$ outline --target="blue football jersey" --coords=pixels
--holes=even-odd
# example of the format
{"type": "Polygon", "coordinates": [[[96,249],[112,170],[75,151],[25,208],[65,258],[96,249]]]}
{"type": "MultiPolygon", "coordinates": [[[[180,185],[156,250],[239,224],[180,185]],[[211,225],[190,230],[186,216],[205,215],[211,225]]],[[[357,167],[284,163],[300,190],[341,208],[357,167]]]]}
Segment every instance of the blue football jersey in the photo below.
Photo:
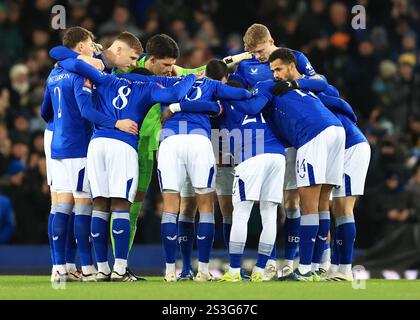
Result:
{"type": "Polygon", "coordinates": [[[363,142],[367,142],[367,140],[356,124],[357,118],[349,104],[339,97],[339,91],[333,86],[328,84],[325,78],[321,79],[316,79],[305,76],[302,78],[297,80],[300,88],[314,92],[323,104],[327,108],[339,119],[346,133],[346,143],[345,147],[346,149],[356,144],[363,142]]]}
{"type": "Polygon", "coordinates": [[[54,123],[52,118],[51,120],[47,122],[46,129],[50,131],[54,131],[54,123]]]}
{"type": "Polygon", "coordinates": [[[366,142],[368,142],[366,138],[362,132],[356,124],[352,121],[347,116],[340,113],[335,113],[336,117],[339,119],[342,124],[344,129],[345,129],[346,138],[345,149],[347,149],[359,143],[366,142]]]}
{"type": "Polygon", "coordinates": [[[51,147],[51,156],[53,159],[76,158],[86,157],[87,153],[87,149],[92,132],[92,127],[91,123],[83,118],[79,107],[78,100],[84,96],[90,98],[92,85],[89,81],[78,75],[70,72],[60,67],[52,70],[47,79],[45,94],[50,96],[54,116],[53,120],[54,124],[54,132],[51,147]]]}
{"type": "MultiPolygon", "coordinates": [[[[252,95],[247,90],[239,88],[234,88],[224,84],[219,81],[204,78],[196,80],[194,84],[182,101],[214,101],[218,99],[243,99],[248,98],[252,95]]],[[[202,134],[210,139],[211,133],[211,125],[209,115],[202,113],[197,113],[177,112],[163,125],[161,137],[162,140],[172,135],[187,134],[202,134]]],[[[162,109],[168,106],[162,105],[162,109]]]]}
{"type": "Polygon", "coordinates": [[[246,115],[235,109],[235,107],[228,101],[208,102],[210,101],[185,101],[180,103],[181,110],[184,112],[195,113],[201,113],[218,114],[217,118],[220,120],[221,130],[218,134],[222,140],[221,147],[222,154],[229,153],[234,157],[236,163],[240,163],[259,154],[269,153],[284,154],[285,152],[284,147],[272,131],[262,114],[250,115],[246,115]]]}
{"type": "Polygon", "coordinates": [[[285,154],[284,147],[275,135],[261,113],[254,115],[245,115],[237,110],[233,105],[226,101],[222,102],[223,108],[223,113],[221,123],[221,127],[228,130],[230,139],[230,152],[238,164],[250,158],[260,154],[269,153],[285,154]]]}
{"type": "MultiPolygon", "coordinates": [[[[76,59],[80,54],[65,46],[59,45],[61,46],[56,46],[52,48],[49,52],[50,57],[54,59],[55,60],[60,61],[73,58],[76,59]]],[[[104,64],[105,67],[103,71],[107,73],[113,73],[114,69],[115,68],[111,67],[107,60],[102,52],[100,54],[96,55],[94,55],[94,58],[100,59],[104,64]]]]}
{"type": "MultiPolygon", "coordinates": [[[[255,58],[251,59],[247,59],[240,62],[235,73],[229,77],[231,80],[235,80],[241,82],[245,88],[253,88],[257,82],[266,80],[270,79],[274,79],[273,73],[270,69],[269,63],[265,62],[263,63],[255,58]]],[[[301,52],[295,50],[291,50],[295,56],[297,64],[296,66],[299,73],[309,76],[315,75],[316,73],[306,56],[301,52]]]]}
{"type": "Polygon", "coordinates": [[[254,89],[254,97],[245,102],[237,101],[231,102],[238,110],[246,114],[255,114],[262,111],[263,115],[271,127],[273,131],[281,141],[294,147],[299,148],[311,140],[328,127],[333,126],[342,126],[339,120],[322,103],[312,92],[299,90],[293,90],[281,96],[275,96],[271,94],[270,90],[274,84],[274,80],[269,80],[257,83],[254,89]]]}
{"type": "Polygon", "coordinates": [[[367,139],[358,127],[355,122],[357,118],[353,111],[351,107],[347,102],[340,98],[336,96],[333,91],[324,90],[325,91],[317,95],[325,106],[333,112],[335,116],[339,119],[343,126],[345,130],[346,138],[345,148],[347,149],[359,143],[367,142],[367,139]],[[326,95],[327,92],[331,92],[335,95],[332,96],[326,95]]]}
{"type": "MultiPolygon", "coordinates": [[[[195,75],[189,75],[181,79],[177,79],[175,84],[171,88],[166,88],[157,82],[153,81],[146,82],[129,80],[128,77],[141,79],[145,78],[139,75],[127,75],[127,78],[119,77],[113,74],[109,74],[98,71],[83,61],[75,59],[69,59],[59,62],[59,65],[63,65],[68,69],[78,73],[92,80],[96,85],[96,109],[106,116],[117,119],[130,119],[136,122],[140,128],[147,113],[152,106],[157,103],[171,103],[180,101],[187,93],[196,79],[195,75]]],[[[109,127],[96,124],[92,139],[102,137],[116,139],[125,142],[137,150],[138,140],[138,135],[130,134],[119,130],[114,127],[109,127]]]]}

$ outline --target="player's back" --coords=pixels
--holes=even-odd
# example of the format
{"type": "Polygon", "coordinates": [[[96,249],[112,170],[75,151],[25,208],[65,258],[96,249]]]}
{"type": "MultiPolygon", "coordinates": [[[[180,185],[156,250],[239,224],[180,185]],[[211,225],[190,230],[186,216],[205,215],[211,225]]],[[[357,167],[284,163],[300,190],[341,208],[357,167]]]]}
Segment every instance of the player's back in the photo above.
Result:
{"type": "Polygon", "coordinates": [[[351,147],[352,146],[362,142],[367,142],[366,138],[358,126],[347,116],[340,113],[335,113],[336,117],[339,119],[343,126],[345,130],[346,136],[346,143],[345,147],[346,149],[351,147]]]}
{"type": "MultiPolygon", "coordinates": [[[[118,120],[125,119],[130,119],[136,122],[140,127],[143,120],[151,106],[155,103],[152,98],[150,93],[152,86],[156,86],[156,83],[149,83],[137,81],[131,81],[123,78],[119,78],[113,75],[109,75],[107,81],[101,84],[96,86],[96,97],[95,106],[98,110],[106,115],[114,118],[118,120]]],[[[136,149],[138,142],[138,136],[124,132],[115,128],[109,128],[98,125],[95,125],[95,129],[92,138],[104,137],[111,138],[123,141],[127,143],[136,149]]]]}
{"type": "Polygon", "coordinates": [[[88,146],[92,131],[92,125],[86,120],[82,116],[76,100],[76,95],[75,88],[79,86],[84,80],[79,76],[60,67],[53,69],[47,79],[47,85],[49,90],[54,111],[54,132],[51,147],[51,156],[58,159],[67,158],[77,158],[86,157],[88,146]]]}
{"type": "Polygon", "coordinates": [[[236,162],[239,163],[259,154],[270,153],[276,153],[285,154],[284,147],[275,135],[261,113],[253,116],[245,115],[236,109],[229,103],[225,101],[222,103],[224,110],[223,117],[221,123],[221,128],[229,130],[230,144],[230,152],[234,157],[236,162]]]}
{"type": "Polygon", "coordinates": [[[271,79],[257,84],[256,89],[267,96],[271,97],[271,100],[266,107],[263,114],[268,116],[273,123],[273,129],[275,133],[295,147],[299,148],[329,126],[341,126],[340,121],[336,118],[332,112],[328,110],[314,94],[308,91],[296,90],[292,90],[281,96],[271,95],[270,90],[274,83],[271,79]]]}
{"type": "MultiPolygon", "coordinates": [[[[268,62],[261,62],[254,57],[253,58],[244,60],[240,62],[235,73],[229,78],[232,80],[236,80],[242,83],[245,88],[253,88],[258,82],[263,81],[270,79],[274,79],[274,77],[268,62]]],[[[291,50],[295,56],[296,62],[296,67],[299,73],[304,75],[311,76],[315,75],[316,73],[310,63],[306,56],[302,52],[295,50],[291,50]]]]}
{"type": "MultiPolygon", "coordinates": [[[[177,134],[186,134],[195,133],[204,135],[210,138],[210,134],[211,126],[209,116],[206,114],[195,113],[179,112],[173,115],[169,120],[165,122],[163,129],[162,140],[174,133],[177,134]]],[[[198,100],[205,101],[213,101],[215,97],[214,96],[217,89],[216,87],[218,82],[207,78],[203,78],[195,81],[195,83],[189,91],[182,101],[194,101],[198,100]]]]}

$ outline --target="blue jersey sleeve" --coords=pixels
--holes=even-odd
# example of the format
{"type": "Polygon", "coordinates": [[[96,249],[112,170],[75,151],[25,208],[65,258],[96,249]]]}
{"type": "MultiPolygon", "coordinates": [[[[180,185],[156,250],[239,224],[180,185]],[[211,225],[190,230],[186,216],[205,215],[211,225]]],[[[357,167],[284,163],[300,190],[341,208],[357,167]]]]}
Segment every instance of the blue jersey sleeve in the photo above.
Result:
{"type": "Polygon", "coordinates": [[[244,88],[248,88],[249,86],[248,82],[247,81],[243,75],[244,71],[243,70],[243,63],[240,63],[237,68],[236,72],[234,73],[229,76],[229,80],[236,81],[240,82],[243,86],[244,88]]]}
{"type": "Polygon", "coordinates": [[[166,87],[172,86],[176,84],[178,82],[182,80],[182,77],[170,77],[154,76],[149,76],[138,74],[133,74],[127,73],[129,74],[120,74],[116,76],[127,79],[132,81],[151,82],[157,82],[161,84],[166,87]]]}
{"type": "Polygon", "coordinates": [[[50,57],[55,60],[59,61],[64,60],[70,58],[77,58],[79,55],[80,54],[64,46],[55,46],[57,47],[53,47],[49,52],[50,57]]]}
{"type": "Polygon", "coordinates": [[[301,52],[295,51],[296,54],[295,55],[297,64],[296,66],[299,73],[309,76],[317,75],[314,69],[306,56],[301,52]]]}
{"type": "Polygon", "coordinates": [[[254,115],[260,113],[262,110],[272,98],[272,95],[270,91],[271,88],[274,83],[273,81],[263,81],[256,84],[251,98],[246,100],[233,100],[229,101],[234,107],[236,109],[240,112],[247,115],[254,115]]]}
{"type": "Polygon", "coordinates": [[[340,95],[338,90],[332,85],[328,85],[326,89],[325,89],[323,93],[329,96],[338,97],[340,96],[338,95],[340,95]]]}
{"type": "Polygon", "coordinates": [[[351,107],[347,102],[340,98],[335,97],[326,95],[323,93],[319,93],[318,96],[322,103],[330,110],[334,113],[340,113],[345,115],[350,118],[351,121],[356,122],[357,122],[357,117],[353,111],[351,107]]]}
{"type": "Polygon", "coordinates": [[[74,82],[74,93],[76,100],[78,106],[81,113],[82,117],[95,124],[100,125],[104,127],[110,128],[114,128],[117,120],[106,115],[96,110],[93,105],[92,100],[92,83],[87,79],[76,75],[74,82]]]}
{"type": "Polygon", "coordinates": [[[52,118],[53,120],[54,114],[53,107],[50,94],[48,87],[49,86],[46,86],[44,96],[41,107],[41,115],[44,120],[44,121],[48,123],[52,118]]]}
{"type": "Polygon", "coordinates": [[[241,88],[232,87],[218,81],[214,83],[216,87],[215,93],[215,97],[218,99],[223,99],[242,100],[251,98],[251,94],[248,90],[241,88]]]}
{"type": "Polygon", "coordinates": [[[221,105],[217,102],[203,101],[197,100],[195,101],[186,101],[180,102],[180,104],[181,112],[196,113],[204,113],[212,115],[220,115],[223,109],[221,105]]]}
{"type": "Polygon", "coordinates": [[[196,80],[196,76],[193,74],[191,74],[186,76],[176,84],[171,87],[166,88],[158,85],[157,83],[151,87],[150,95],[154,103],[171,103],[180,101],[188,92],[196,80]]]}
{"type": "Polygon", "coordinates": [[[256,95],[251,98],[247,100],[233,100],[229,101],[229,102],[235,109],[244,114],[249,115],[254,115],[260,113],[265,106],[268,102],[269,101],[265,96],[261,95],[256,95]]]}
{"type": "Polygon", "coordinates": [[[107,81],[111,81],[116,75],[111,75],[97,70],[82,60],[70,58],[71,59],[66,59],[58,62],[58,65],[71,72],[76,73],[91,80],[96,84],[101,84],[107,81]]]}
{"type": "Polygon", "coordinates": [[[325,78],[304,78],[306,77],[295,80],[299,84],[299,88],[310,91],[317,92],[321,92],[325,90],[327,88],[328,84],[325,78]]]}

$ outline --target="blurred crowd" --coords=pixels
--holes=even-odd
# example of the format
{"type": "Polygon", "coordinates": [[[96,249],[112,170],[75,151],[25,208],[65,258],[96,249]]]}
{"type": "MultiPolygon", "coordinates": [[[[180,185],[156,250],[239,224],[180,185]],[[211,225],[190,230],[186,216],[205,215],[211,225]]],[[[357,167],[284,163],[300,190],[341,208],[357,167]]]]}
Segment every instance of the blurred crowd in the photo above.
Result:
{"type": "MultiPolygon", "coordinates": [[[[372,146],[372,158],[367,180],[365,197],[358,203],[355,213],[358,231],[357,247],[366,249],[397,225],[420,221],[420,75],[419,70],[420,0],[360,0],[356,1],[300,0],[249,0],[245,1],[197,0],[159,0],[119,1],[69,0],[65,1],[45,0],[0,0],[0,243],[47,243],[47,220],[49,209],[49,190],[46,184],[45,161],[43,147],[43,132],[45,125],[39,115],[46,78],[54,62],[48,56],[49,49],[60,43],[60,30],[51,29],[51,6],[59,4],[66,8],[66,27],[78,25],[93,31],[100,43],[106,48],[119,32],[127,30],[137,35],[145,46],[147,39],[158,33],[167,33],[178,42],[181,55],[177,64],[186,67],[199,67],[211,59],[243,52],[242,35],[251,24],[257,22],[265,24],[270,29],[276,45],[304,51],[318,73],[325,75],[330,82],[338,87],[343,97],[353,106],[359,117],[359,124],[372,146]],[[352,29],[353,5],[362,5],[366,10],[366,29],[352,29]]],[[[137,241],[148,242],[158,241],[159,218],[156,213],[152,191],[142,221],[144,225],[137,241]]]]}

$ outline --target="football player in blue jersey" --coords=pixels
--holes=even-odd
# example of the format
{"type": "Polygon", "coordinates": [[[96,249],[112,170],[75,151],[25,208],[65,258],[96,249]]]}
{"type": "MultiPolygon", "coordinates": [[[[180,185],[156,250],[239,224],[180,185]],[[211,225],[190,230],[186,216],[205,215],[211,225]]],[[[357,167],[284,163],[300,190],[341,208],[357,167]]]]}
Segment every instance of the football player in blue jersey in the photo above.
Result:
{"type": "MultiPolygon", "coordinates": [[[[304,88],[315,92],[325,106],[331,110],[340,121],[345,129],[346,137],[344,160],[344,173],[341,185],[335,187],[332,192],[333,202],[332,210],[335,220],[335,231],[333,247],[338,264],[336,270],[331,269],[321,275],[321,280],[334,281],[352,281],[353,277],[351,268],[353,252],[353,248],[356,235],[356,231],[353,211],[357,196],[363,195],[365,181],[370,160],[370,147],[365,137],[356,124],[357,118],[349,104],[339,97],[338,89],[330,85],[324,90],[320,91],[315,79],[298,83],[300,88],[304,88]]],[[[313,270],[318,270],[322,252],[322,250],[314,250],[314,254],[312,260],[312,266],[313,270]]],[[[293,80],[292,83],[280,83],[272,90],[279,94],[283,94],[286,87],[293,85],[293,80]]],[[[324,228],[324,237],[329,228],[324,228]]]]}
{"type": "MultiPolygon", "coordinates": [[[[87,147],[91,133],[91,121],[110,127],[120,128],[135,133],[137,129],[136,123],[128,119],[120,121],[112,117],[105,116],[93,108],[91,97],[91,84],[88,80],[59,67],[52,70],[47,80],[47,85],[41,111],[43,118],[49,123],[53,122],[54,127],[50,150],[52,159],[50,163],[53,189],[57,194],[57,200],[54,217],[52,221],[51,232],[56,270],[54,281],[68,280],[68,272],[65,259],[65,248],[70,216],[74,207],[74,233],[80,253],[82,269],[82,280],[87,281],[93,280],[97,270],[93,267],[89,237],[91,209],[90,192],[87,179],[86,164],[87,147]]],[[[93,35],[87,30],[79,27],[75,27],[67,30],[63,38],[63,45],[88,56],[93,56],[93,35]]]]}
{"type": "MultiPolygon", "coordinates": [[[[131,68],[136,67],[136,63],[143,51],[141,43],[136,36],[128,32],[123,32],[118,35],[109,48],[102,50],[95,50],[94,56],[82,55],[69,49],[67,46],[57,46],[51,49],[49,53],[52,58],[58,61],[70,58],[75,58],[80,59],[107,73],[111,73],[118,69],[126,73],[131,68]]],[[[95,49],[98,44],[94,44],[95,49]]]]}
{"type": "MultiPolygon", "coordinates": [[[[196,195],[200,219],[197,235],[199,259],[198,271],[193,280],[198,281],[207,281],[213,279],[208,270],[208,266],[214,235],[214,213],[213,202],[215,167],[215,158],[210,136],[210,123],[208,115],[203,114],[179,112],[163,124],[162,135],[162,140],[159,151],[158,164],[158,174],[164,201],[162,221],[162,240],[165,248],[166,266],[165,281],[172,282],[177,280],[175,272],[175,259],[177,240],[177,218],[179,210],[180,193],[188,175],[196,195]]],[[[244,89],[228,87],[221,82],[206,77],[196,81],[192,89],[185,98],[186,101],[212,101],[218,98],[233,99],[244,99],[249,97],[250,93],[244,89]]],[[[212,61],[206,66],[216,65],[225,63],[219,61],[212,61]]]]}
{"type": "MultiPolygon", "coordinates": [[[[136,229],[137,216],[141,208],[142,200],[147,189],[152,175],[153,159],[153,152],[157,149],[159,141],[160,124],[159,120],[161,111],[159,103],[151,109],[142,126],[139,142],[139,183],[135,201],[130,208],[130,216],[131,230],[130,249],[133,242],[136,229]]],[[[97,59],[79,55],[66,47],[62,46],[54,47],[50,52],[51,57],[58,60],[63,60],[67,58],[77,58],[96,66],[103,64],[106,66],[105,71],[110,72],[118,68],[115,73],[121,73],[121,70],[128,71],[132,70],[134,57],[143,51],[140,43],[135,36],[126,31],[119,35],[110,48],[96,54],[97,59]]],[[[179,51],[176,44],[169,36],[162,34],[153,37],[146,43],[147,54],[142,54],[137,62],[137,67],[144,67],[158,75],[167,75],[172,74],[184,75],[204,70],[206,66],[195,69],[185,69],[174,65],[179,51]]],[[[231,196],[224,196],[231,193],[231,187],[228,180],[230,176],[226,175],[228,179],[222,179],[222,172],[217,172],[216,189],[218,193],[222,212],[232,216],[227,207],[231,208],[231,196]],[[228,182],[224,188],[219,188],[224,182],[228,182]]],[[[185,211],[186,215],[194,216],[196,211],[195,197],[189,198],[181,198],[181,214],[185,211]]],[[[249,52],[225,58],[226,64],[231,65],[249,57],[249,52]]],[[[184,242],[180,242],[183,258],[189,261],[190,254],[186,253],[189,249],[189,245],[184,245],[184,242]]],[[[185,228],[189,232],[192,224],[182,221],[179,225],[181,234],[185,228]]],[[[113,237],[111,233],[111,240],[114,248],[113,237]]],[[[186,239],[185,235],[179,239],[186,239]]],[[[192,236],[190,241],[195,241],[192,236]]],[[[190,261],[184,265],[190,265],[190,261]]]]}
{"type": "MultiPolygon", "coordinates": [[[[231,102],[235,107],[243,113],[251,115],[263,111],[263,115],[280,140],[296,148],[296,178],[302,211],[301,224],[299,234],[300,240],[299,244],[300,260],[299,268],[289,275],[279,278],[282,280],[313,281],[313,275],[311,271],[312,257],[320,223],[319,212],[329,212],[329,197],[333,186],[341,184],[343,170],[345,135],[342,125],[332,112],[328,110],[314,94],[308,91],[292,87],[290,91],[282,96],[273,96],[271,90],[275,83],[271,80],[257,83],[254,89],[254,97],[247,102],[231,102]]],[[[274,51],[269,57],[270,67],[276,79],[296,80],[302,78],[296,67],[296,59],[292,51],[283,47],[274,51]]],[[[321,89],[326,87],[326,82],[321,79],[317,79],[321,89]]],[[[324,244],[327,237],[323,237],[324,244]]]]}
{"type": "MultiPolygon", "coordinates": [[[[87,155],[87,166],[94,204],[95,215],[92,221],[91,231],[96,255],[98,262],[98,281],[110,280],[115,281],[134,281],[133,276],[127,272],[127,261],[130,239],[130,233],[129,208],[135,197],[138,175],[138,161],[136,149],[138,142],[138,135],[128,134],[103,125],[95,125],[94,131],[87,155]],[[108,265],[107,256],[108,221],[111,211],[114,217],[114,223],[112,228],[115,244],[115,262],[112,273],[108,265]]],[[[90,79],[95,83],[97,95],[96,107],[107,116],[111,116],[118,119],[127,117],[133,120],[140,126],[149,109],[156,103],[169,103],[181,100],[188,92],[196,79],[195,75],[189,75],[184,78],[175,79],[176,84],[169,88],[166,88],[154,81],[148,82],[135,81],[137,74],[126,74],[127,78],[135,80],[130,80],[113,75],[99,72],[84,62],[77,59],[67,59],[58,63],[67,69],[78,73],[90,79]]]]}
{"type": "MultiPolygon", "coordinates": [[[[268,60],[270,54],[279,48],[275,44],[267,27],[261,24],[253,24],[247,30],[243,38],[246,50],[253,54],[254,58],[244,60],[240,62],[235,73],[229,78],[239,81],[247,88],[253,88],[258,81],[262,81],[275,78],[271,72],[268,60]]],[[[290,274],[293,270],[293,264],[299,239],[298,233],[300,222],[299,198],[294,171],[294,165],[296,158],[296,149],[290,145],[284,145],[286,148],[286,171],[284,183],[284,206],[286,215],[285,226],[285,262],[281,269],[281,275],[285,275],[290,274]]],[[[296,68],[302,75],[312,76],[316,74],[307,57],[301,51],[291,50],[296,60],[296,68]]],[[[264,279],[266,280],[277,279],[276,249],[274,246],[272,256],[268,262],[264,279]]]]}
{"type": "MultiPolygon", "coordinates": [[[[219,281],[236,282],[241,281],[241,262],[247,236],[247,225],[254,202],[259,200],[261,218],[263,227],[258,248],[258,258],[251,274],[251,281],[256,282],[263,281],[265,267],[273,249],[276,237],[277,213],[277,205],[281,203],[283,194],[277,191],[283,187],[284,172],[285,168],[284,148],[266,122],[262,114],[257,114],[253,116],[248,116],[239,112],[227,101],[211,102],[197,101],[179,102],[180,110],[186,112],[212,112],[218,114],[221,121],[222,131],[226,131],[224,142],[227,146],[222,145],[222,149],[227,148],[238,164],[235,168],[235,178],[233,187],[233,204],[232,227],[229,242],[230,268],[219,281]]],[[[228,85],[243,87],[241,83],[230,81],[228,85]]]]}

